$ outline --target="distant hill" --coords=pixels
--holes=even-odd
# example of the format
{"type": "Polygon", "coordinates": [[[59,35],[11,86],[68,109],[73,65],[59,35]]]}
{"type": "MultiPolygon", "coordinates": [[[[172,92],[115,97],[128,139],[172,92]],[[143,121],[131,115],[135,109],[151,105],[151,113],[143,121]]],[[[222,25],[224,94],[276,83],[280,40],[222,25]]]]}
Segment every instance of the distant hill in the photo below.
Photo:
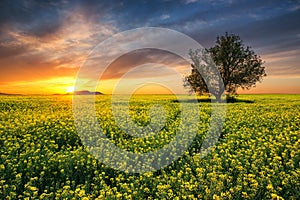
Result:
{"type": "Polygon", "coordinates": [[[75,91],[72,93],[58,94],[57,93],[55,94],[52,95],[103,95],[103,93],[97,91],[95,92],[91,92],[87,90],[83,90],[79,91],[75,91]]]}
{"type": "Polygon", "coordinates": [[[95,91],[97,92],[91,92],[87,90],[82,90],[80,91],[74,91],[73,94],[76,95],[103,95],[103,93],[99,92],[95,91]]]}
{"type": "Polygon", "coordinates": [[[11,96],[22,95],[20,94],[16,94],[2,93],[0,91],[0,96],[11,96]]]}

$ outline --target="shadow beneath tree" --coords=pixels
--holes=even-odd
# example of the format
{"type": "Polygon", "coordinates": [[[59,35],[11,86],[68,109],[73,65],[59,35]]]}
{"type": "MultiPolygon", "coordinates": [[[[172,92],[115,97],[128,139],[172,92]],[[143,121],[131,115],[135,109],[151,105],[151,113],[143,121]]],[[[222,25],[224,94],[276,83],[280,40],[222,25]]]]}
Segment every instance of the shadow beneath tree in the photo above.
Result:
{"type": "MultiPolygon", "coordinates": [[[[254,101],[250,100],[240,99],[232,98],[228,98],[230,99],[226,99],[226,103],[254,103],[254,101]]],[[[177,103],[181,103],[179,102],[186,103],[195,103],[195,99],[189,100],[191,99],[188,99],[184,100],[180,100],[182,101],[177,100],[173,100],[170,102],[177,103]]],[[[216,103],[217,101],[214,99],[207,98],[203,99],[197,99],[197,100],[199,103],[202,102],[216,103]]],[[[224,99],[221,103],[225,103],[224,99]]]]}
{"type": "Polygon", "coordinates": [[[234,98],[230,98],[225,101],[228,103],[254,103],[254,101],[253,100],[239,99],[234,98]]]}

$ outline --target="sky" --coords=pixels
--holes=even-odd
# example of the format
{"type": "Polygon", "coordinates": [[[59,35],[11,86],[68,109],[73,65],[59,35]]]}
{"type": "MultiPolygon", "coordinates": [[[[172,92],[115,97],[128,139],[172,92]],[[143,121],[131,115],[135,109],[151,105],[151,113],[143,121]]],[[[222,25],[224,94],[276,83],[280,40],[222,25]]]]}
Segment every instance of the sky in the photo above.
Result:
{"type": "MultiPolygon", "coordinates": [[[[129,1],[74,0],[42,1],[26,0],[22,1],[12,0],[1,0],[0,5],[0,93],[37,94],[43,94],[64,93],[74,85],[79,69],[91,55],[91,51],[99,44],[117,33],[141,27],[158,27],[171,29],[187,35],[198,42],[206,48],[213,47],[217,37],[227,32],[239,35],[246,46],[250,46],[265,62],[267,77],[253,89],[243,91],[239,89],[238,93],[300,93],[300,1],[255,0],[251,1],[237,0],[195,0],[129,1]]],[[[115,60],[104,73],[98,86],[97,90],[108,94],[114,92],[117,82],[119,86],[115,91],[128,92],[127,87],[136,87],[135,90],[141,93],[164,93],[169,90],[168,85],[182,84],[182,78],[173,72],[188,73],[190,68],[186,63],[174,55],[165,52],[141,50],[129,53],[115,60]],[[136,71],[134,66],[141,66],[136,71]]]]}

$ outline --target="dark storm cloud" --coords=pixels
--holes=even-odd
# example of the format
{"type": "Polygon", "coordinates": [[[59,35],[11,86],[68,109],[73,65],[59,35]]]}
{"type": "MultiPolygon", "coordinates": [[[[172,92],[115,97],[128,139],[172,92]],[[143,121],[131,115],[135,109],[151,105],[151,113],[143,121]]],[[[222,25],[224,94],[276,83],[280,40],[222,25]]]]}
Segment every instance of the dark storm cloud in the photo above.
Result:
{"type": "MultiPolygon", "coordinates": [[[[113,23],[120,31],[142,26],[161,26],[173,28],[191,35],[196,35],[197,31],[205,32],[206,31],[220,32],[227,28],[233,30],[233,28],[252,21],[258,21],[262,18],[276,17],[289,11],[300,4],[295,1],[200,1],[186,4],[187,1],[105,1],[90,0],[86,1],[82,0],[70,1],[60,0],[62,1],[32,1],[34,0],[18,1],[13,1],[1,1],[0,14],[0,26],[12,25],[21,29],[28,34],[32,34],[38,37],[54,33],[61,28],[62,22],[66,18],[65,13],[75,11],[80,9],[87,21],[113,23]],[[197,28],[197,21],[202,21],[203,25],[197,28]],[[184,29],[185,25],[191,23],[190,27],[188,26],[184,29]]],[[[264,24],[266,28],[269,24],[264,24]]]]}
{"type": "Polygon", "coordinates": [[[105,15],[109,15],[112,8],[118,5],[108,1],[87,1],[81,0],[69,1],[65,0],[49,1],[21,0],[5,0],[0,3],[0,40],[6,34],[5,31],[11,29],[20,31],[24,34],[40,38],[47,37],[54,35],[55,36],[63,27],[61,26],[68,26],[65,24],[73,14],[76,15],[79,11],[86,21],[96,23],[103,19],[110,19],[105,15]]]}
{"type": "Polygon", "coordinates": [[[190,16],[189,20],[184,20],[170,27],[180,29],[200,42],[205,46],[208,47],[212,46],[216,38],[216,36],[224,34],[225,32],[234,33],[240,35],[246,42],[250,42],[250,46],[254,45],[260,47],[266,47],[274,44],[274,39],[280,46],[280,43],[287,40],[282,40],[282,36],[289,40],[291,33],[295,34],[292,37],[296,36],[295,32],[299,32],[299,10],[292,10],[300,4],[293,1],[251,1],[251,3],[244,1],[237,1],[232,3],[227,3],[220,5],[207,7],[207,9],[202,12],[197,12],[190,16]]]}
{"type": "Polygon", "coordinates": [[[1,32],[3,29],[1,28],[11,28],[11,27],[15,28],[20,29],[26,34],[30,34],[35,35],[39,37],[49,34],[53,33],[60,28],[60,18],[59,9],[63,9],[66,5],[61,1],[33,1],[29,0],[23,1],[14,0],[10,1],[9,0],[1,1],[0,12],[0,22],[1,32]]]}
{"type": "Polygon", "coordinates": [[[300,31],[300,10],[295,11],[272,18],[257,22],[253,22],[236,29],[238,31],[246,38],[254,44],[252,45],[260,46],[264,53],[271,52],[286,51],[290,49],[298,49],[300,46],[300,39],[299,35],[300,31]]]}

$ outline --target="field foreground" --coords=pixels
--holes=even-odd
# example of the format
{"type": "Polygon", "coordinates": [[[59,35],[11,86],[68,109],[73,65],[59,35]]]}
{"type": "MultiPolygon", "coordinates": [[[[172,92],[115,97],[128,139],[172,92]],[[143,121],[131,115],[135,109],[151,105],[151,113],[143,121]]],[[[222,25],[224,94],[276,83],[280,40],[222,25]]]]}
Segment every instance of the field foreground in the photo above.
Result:
{"type": "MultiPolygon", "coordinates": [[[[197,135],[183,156],[168,166],[156,171],[139,174],[128,173],[116,170],[102,163],[87,151],[76,131],[72,110],[72,96],[0,96],[0,199],[98,199],[229,199],[300,199],[300,95],[240,95],[238,103],[227,103],[226,120],[222,131],[224,136],[206,157],[200,158],[198,154],[201,145],[210,124],[210,114],[211,104],[207,102],[199,102],[200,119],[197,135]]],[[[150,124],[149,108],[155,103],[160,103],[166,111],[166,125],[157,133],[145,138],[138,138],[130,136],[120,129],[114,120],[110,106],[110,95],[96,96],[96,114],[100,125],[109,140],[126,151],[138,153],[144,153],[154,151],[171,142],[178,130],[181,119],[180,105],[172,95],[142,95],[133,97],[129,103],[130,115],[134,122],[142,126],[150,124]]]]}

